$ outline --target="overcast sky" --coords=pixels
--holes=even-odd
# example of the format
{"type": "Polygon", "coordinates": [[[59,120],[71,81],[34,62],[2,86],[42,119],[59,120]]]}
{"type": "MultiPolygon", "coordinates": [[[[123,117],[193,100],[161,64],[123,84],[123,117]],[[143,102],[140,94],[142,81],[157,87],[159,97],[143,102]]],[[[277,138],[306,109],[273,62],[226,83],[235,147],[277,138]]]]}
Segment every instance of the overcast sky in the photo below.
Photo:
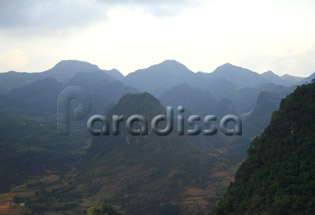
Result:
{"type": "Polygon", "coordinates": [[[53,1],[45,0],[0,0],[0,72],[6,72],[10,70],[29,72],[39,72],[51,68],[62,59],[74,59],[86,61],[97,65],[103,69],[117,68],[125,75],[138,69],[147,67],[167,59],[174,59],[184,64],[193,71],[212,72],[216,67],[228,62],[260,73],[271,70],[280,75],[287,74],[302,76],[308,76],[315,71],[315,0],[265,0],[260,1],[250,0],[173,0],[75,0],[57,0],[53,1]]]}

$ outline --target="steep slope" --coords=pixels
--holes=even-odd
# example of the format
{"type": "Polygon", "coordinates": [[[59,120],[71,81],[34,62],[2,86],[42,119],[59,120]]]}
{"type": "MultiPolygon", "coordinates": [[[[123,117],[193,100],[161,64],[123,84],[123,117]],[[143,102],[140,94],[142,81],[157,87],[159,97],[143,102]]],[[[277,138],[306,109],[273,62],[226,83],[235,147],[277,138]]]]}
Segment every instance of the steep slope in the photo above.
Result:
{"type": "Polygon", "coordinates": [[[261,136],[253,140],[249,149],[249,155],[245,162],[240,167],[235,176],[235,182],[231,184],[228,190],[213,212],[213,214],[219,215],[236,214],[277,214],[281,215],[300,214],[304,214],[309,215],[314,214],[315,200],[315,184],[314,180],[315,174],[315,161],[314,157],[315,149],[314,141],[315,137],[315,124],[314,120],[315,112],[315,81],[312,84],[300,86],[291,94],[281,102],[280,109],[274,113],[270,124],[261,136]]]}
{"type": "Polygon", "coordinates": [[[261,134],[265,128],[269,125],[271,118],[272,113],[278,109],[281,101],[282,97],[274,93],[265,91],[262,91],[259,95],[257,101],[256,106],[252,113],[244,120],[244,135],[245,135],[251,138],[255,137],[261,134]]]}
{"type": "Polygon", "coordinates": [[[285,80],[279,76],[275,74],[271,71],[268,71],[261,74],[261,76],[265,78],[265,79],[271,83],[276,84],[274,85],[290,86],[295,84],[293,83],[285,80]]]}

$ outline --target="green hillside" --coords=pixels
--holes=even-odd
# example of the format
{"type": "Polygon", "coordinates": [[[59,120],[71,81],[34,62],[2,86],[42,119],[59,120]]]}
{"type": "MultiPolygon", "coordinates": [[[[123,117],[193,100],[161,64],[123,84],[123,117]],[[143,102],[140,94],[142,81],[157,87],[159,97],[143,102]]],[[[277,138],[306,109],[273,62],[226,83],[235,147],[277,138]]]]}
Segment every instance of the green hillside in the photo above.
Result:
{"type": "Polygon", "coordinates": [[[270,125],[265,130],[260,137],[253,140],[249,149],[249,155],[245,162],[240,167],[235,176],[235,182],[231,184],[227,192],[212,213],[214,215],[238,215],[244,214],[267,215],[314,214],[315,206],[315,157],[314,159],[315,147],[315,84],[314,80],[312,84],[300,86],[291,94],[281,102],[279,111],[274,112],[270,125]]]}

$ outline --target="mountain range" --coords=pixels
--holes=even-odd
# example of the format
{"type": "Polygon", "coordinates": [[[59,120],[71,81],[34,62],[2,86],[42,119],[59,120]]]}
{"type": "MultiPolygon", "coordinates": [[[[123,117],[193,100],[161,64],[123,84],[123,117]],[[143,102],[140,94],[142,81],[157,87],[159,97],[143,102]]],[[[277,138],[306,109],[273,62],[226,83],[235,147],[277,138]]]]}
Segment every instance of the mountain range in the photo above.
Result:
{"type": "MultiPolygon", "coordinates": [[[[104,70],[95,65],[85,62],[71,60],[58,62],[52,69],[38,73],[29,73],[9,72],[0,74],[0,161],[0,205],[15,204],[5,213],[44,214],[85,214],[86,209],[101,200],[112,205],[121,213],[134,214],[174,215],[179,214],[207,214],[215,205],[227,189],[238,167],[247,156],[247,150],[250,146],[249,160],[260,143],[264,144],[263,136],[270,135],[270,142],[277,138],[277,134],[271,134],[267,127],[271,119],[271,126],[277,130],[275,124],[281,122],[285,131],[287,125],[278,118],[288,112],[295,118],[297,113],[290,109],[301,103],[309,104],[305,111],[311,115],[310,105],[307,100],[312,88],[300,85],[313,79],[314,75],[304,79],[287,75],[281,77],[269,71],[260,75],[250,70],[230,64],[221,65],[211,73],[198,72],[194,73],[182,64],[174,60],[169,60],[129,74],[125,77],[116,69],[104,70]],[[184,106],[183,118],[187,119],[191,115],[217,115],[217,120],[213,123],[217,125],[223,116],[231,114],[241,117],[243,124],[243,136],[226,136],[220,133],[212,136],[202,135],[193,136],[179,135],[174,131],[167,136],[157,136],[149,129],[149,135],[131,136],[121,123],[120,135],[101,136],[95,137],[87,133],[86,124],[88,116],[79,122],[71,122],[71,136],[59,136],[56,132],[57,99],[60,92],[70,86],[78,86],[84,88],[92,97],[92,109],[90,114],[100,114],[109,117],[115,114],[127,116],[135,114],[142,114],[150,121],[155,115],[164,114],[166,106],[184,106]],[[293,95],[301,95],[305,100],[297,98],[293,95]],[[27,207],[21,208],[18,204],[23,204],[27,207]],[[280,107],[280,111],[273,113],[280,107]]],[[[215,210],[217,214],[222,214],[229,205],[238,201],[224,198],[215,210]]],[[[243,167],[253,165],[246,160],[239,171],[254,171],[243,167]]],[[[257,152],[255,164],[264,161],[257,152]]],[[[302,133],[298,132],[294,138],[301,138],[302,133]]],[[[242,207],[249,204],[244,199],[242,207]]],[[[184,127],[188,129],[190,125],[185,122],[184,127]]],[[[279,150],[274,145],[270,150],[279,150]]],[[[257,197],[250,196],[250,202],[257,197]]],[[[236,174],[236,182],[241,181],[236,174]]],[[[298,125],[302,127],[300,120],[298,125]]]]}

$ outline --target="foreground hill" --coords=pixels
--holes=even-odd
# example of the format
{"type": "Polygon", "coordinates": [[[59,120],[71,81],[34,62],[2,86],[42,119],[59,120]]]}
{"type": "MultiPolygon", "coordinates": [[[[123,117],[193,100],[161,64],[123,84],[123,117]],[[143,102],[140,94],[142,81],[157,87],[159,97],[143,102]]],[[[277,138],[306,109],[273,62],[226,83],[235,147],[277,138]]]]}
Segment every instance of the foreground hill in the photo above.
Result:
{"type": "Polygon", "coordinates": [[[315,160],[314,156],[315,150],[315,123],[314,119],[315,113],[315,83],[314,80],[312,84],[304,85],[297,88],[294,93],[290,94],[286,99],[282,100],[279,111],[274,112],[271,122],[262,135],[258,138],[254,139],[249,150],[249,155],[245,162],[240,167],[235,176],[235,182],[231,184],[228,190],[213,212],[214,215],[225,215],[262,214],[266,215],[277,214],[281,215],[300,214],[304,214],[309,215],[314,214],[315,202],[315,160]]]}
{"type": "MultiPolygon", "coordinates": [[[[122,210],[128,214],[172,214],[187,214],[191,208],[189,208],[190,204],[184,204],[188,190],[193,188],[202,190],[206,193],[206,180],[213,173],[217,164],[225,160],[210,155],[195,146],[184,137],[178,135],[174,132],[167,136],[158,136],[150,131],[149,135],[141,136],[131,136],[122,125],[120,136],[113,136],[95,137],[85,157],[78,177],[80,182],[86,185],[83,192],[101,196],[108,201],[120,206],[122,210]],[[90,181],[98,181],[98,183],[91,185],[90,181]]],[[[150,122],[153,117],[159,114],[165,114],[164,108],[157,99],[147,93],[130,95],[130,94],[123,96],[116,106],[110,111],[109,116],[114,114],[128,116],[138,113],[145,116],[150,122]]],[[[201,211],[205,209],[199,201],[199,205],[201,211]]],[[[195,207],[192,212],[197,212],[195,207]]]]}

